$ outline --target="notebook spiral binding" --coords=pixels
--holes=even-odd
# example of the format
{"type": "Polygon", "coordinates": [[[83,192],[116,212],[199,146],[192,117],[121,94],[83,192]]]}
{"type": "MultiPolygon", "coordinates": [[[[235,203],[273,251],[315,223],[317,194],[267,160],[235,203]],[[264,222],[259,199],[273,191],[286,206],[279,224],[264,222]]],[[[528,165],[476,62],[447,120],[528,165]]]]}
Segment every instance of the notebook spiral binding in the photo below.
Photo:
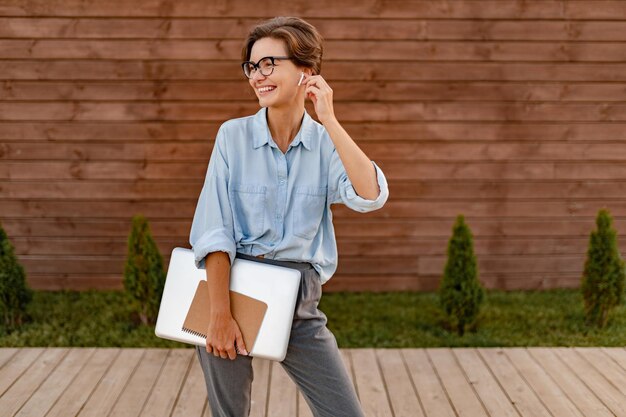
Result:
{"type": "Polygon", "coordinates": [[[201,337],[206,338],[206,334],[201,333],[184,327],[182,327],[182,330],[186,332],[194,335],[197,336],[201,337]]]}
{"type": "MultiPolygon", "coordinates": [[[[182,330],[189,333],[197,336],[202,337],[206,339],[206,335],[184,327],[182,327],[182,330]]],[[[235,342],[235,351],[239,354],[241,354],[241,352],[239,348],[235,342]]]]}

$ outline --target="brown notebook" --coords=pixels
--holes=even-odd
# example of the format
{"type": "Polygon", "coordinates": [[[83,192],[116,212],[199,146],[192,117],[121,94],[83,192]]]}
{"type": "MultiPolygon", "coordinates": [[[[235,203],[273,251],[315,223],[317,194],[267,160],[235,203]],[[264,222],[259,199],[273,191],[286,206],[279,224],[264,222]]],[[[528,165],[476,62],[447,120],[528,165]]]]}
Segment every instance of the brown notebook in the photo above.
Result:
{"type": "MultiPolygon", "coordinates": [[[[267,304],[262,301],[231,290],[230,293],[230,300],[231,312],[241,331],[247,351],[251,352],[267,309],[267,304]]],[[[205,338],[209,323],[210,300],[208,290],[207,281],[200,279],[195,294],[183,325],[182,330],[205,338]]]]}

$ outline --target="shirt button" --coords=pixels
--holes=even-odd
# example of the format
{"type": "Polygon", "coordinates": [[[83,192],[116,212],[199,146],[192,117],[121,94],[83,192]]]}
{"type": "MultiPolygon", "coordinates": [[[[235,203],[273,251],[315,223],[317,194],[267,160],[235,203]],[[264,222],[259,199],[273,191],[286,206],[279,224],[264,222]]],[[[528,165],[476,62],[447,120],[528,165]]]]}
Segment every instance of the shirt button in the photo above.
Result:
{"type": "Polygon", "coordinates": [[[285,180],[280,180],[279,182],[281,185],[285,183],[285,180]]]}

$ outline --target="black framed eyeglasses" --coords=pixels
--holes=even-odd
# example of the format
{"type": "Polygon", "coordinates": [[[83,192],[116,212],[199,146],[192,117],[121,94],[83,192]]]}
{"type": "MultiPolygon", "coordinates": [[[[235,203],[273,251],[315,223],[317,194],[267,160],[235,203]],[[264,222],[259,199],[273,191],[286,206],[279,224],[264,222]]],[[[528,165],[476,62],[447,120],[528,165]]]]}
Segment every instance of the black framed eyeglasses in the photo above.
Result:
{"type": "Polygon", "coordinates": [[[262,58],[256,63],[249,61],[241,63],[244,74],[248,78],[252,78],[254,71],[258,69],[263,76],[267,76],[271,75],[274,69],[274,60],[287,60],[292,58],[287,56],[279,57],[268,56],[262,58]]]}

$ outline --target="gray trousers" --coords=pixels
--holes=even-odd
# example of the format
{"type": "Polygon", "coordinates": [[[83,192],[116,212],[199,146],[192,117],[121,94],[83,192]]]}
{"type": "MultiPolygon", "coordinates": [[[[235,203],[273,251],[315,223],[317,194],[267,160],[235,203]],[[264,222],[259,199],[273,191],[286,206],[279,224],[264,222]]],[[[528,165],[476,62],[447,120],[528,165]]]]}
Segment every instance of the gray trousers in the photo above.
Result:
{"type": "MultiPolygon", "coordinates": [[[[326,326],[327,318],[317,307],[323,293],[318,273],[309,263],[292,262],[252,257],[238,252],[237,257],[299,269],[302,275],[286,357],[280,364],[300,390],[315,417],[364,417],[359,400],[346,368],[342,360],[335,337],[326,326]]],[[[251,389],[253,377],[252,357],[238,354],[234,360],[214,356],[206,351],[206,347],[196,346],[196,352],[204,374],[212,417],[249,417],[251,405],[251,389]]]]}

